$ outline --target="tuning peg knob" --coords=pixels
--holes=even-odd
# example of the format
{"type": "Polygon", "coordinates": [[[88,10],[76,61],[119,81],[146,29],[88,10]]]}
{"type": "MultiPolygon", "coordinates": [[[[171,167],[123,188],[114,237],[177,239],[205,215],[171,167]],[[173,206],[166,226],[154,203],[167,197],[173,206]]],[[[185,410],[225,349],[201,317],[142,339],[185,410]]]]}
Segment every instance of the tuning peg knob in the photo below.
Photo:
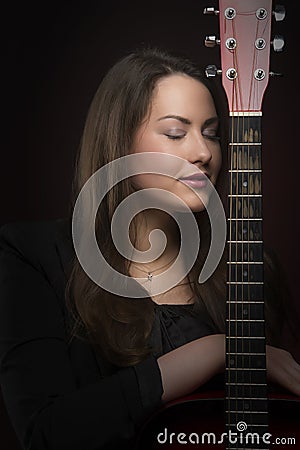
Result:
{"type": "Polygon", "coordinates": [[[219,11],[217,10],[213,7],[206,7],[205,9],[204,7],[203,14],[208,15],[219,15],[219,11]]]}
{"type": "Polygon", "coordinates": [[[212,78],[222,74],[222,70],[217,68],[215,65],[208,65],[205,70],[205,74],[207,78],[212,78]]]}
{"type": "Polygon", "coordinates": [[[280,21],[284,20],[286,13],[285,7],[282,5],[276,5],[275,10],[273,12],[274,17],[277,22],[280,21]]]}
{"type": "Polygon", "coordinates": [[[214,35],[208,35],[210,36],[206,36],[205,41],[205,46],[211,48],[215,47],[217,43],[218,45],[220,44],[220,40],[214,35]]]}
{"type": "Polygon", "coordinates": [[[272,42],[271,43],[275,52],[281,52],[283,49],[285,42],[283,36],[279,35],[275,35],[275,36],[272,42]]]}
{"type": "Polygon", "coordinates": [[[269,76],[274,77],[280,77],[284,75],[282,73],[278,73],[274,72],[270,71],[272,72],[269,72],[269,76]]]}

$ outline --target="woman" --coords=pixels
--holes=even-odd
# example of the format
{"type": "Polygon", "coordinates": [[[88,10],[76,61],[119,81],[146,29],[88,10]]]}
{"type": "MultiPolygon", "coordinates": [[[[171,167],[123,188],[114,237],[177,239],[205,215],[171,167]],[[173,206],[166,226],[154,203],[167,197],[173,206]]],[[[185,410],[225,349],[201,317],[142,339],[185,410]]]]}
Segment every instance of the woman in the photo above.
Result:
{"type": "MultiPolygon", "coordinates": [[[[194,391],[208,382],[216,384],[224,369],[224,320],[226,261],[225,256],[206,284],[198,285],[197,279],[207,252],[209,236],[205,202],[189,188],[195,186],[200,190],[210,183],[222,192],[222,144],[225,137],[219,122],[222,114],[199,70],[187,60],[174,57],[155,49],[147,49],[130,54],[115,64],[102,81],[89,110],[77,161],[72,202],[68,219],[35,223],[20,222],[3,226],[1,230],[0,373],[1,386],[8,413],[21,444],[26,449],[84,449],[133,448],[135,437],[145,419],[164,403],[194,391]],[[81,266],[74,252],[71,231],[72,212],[78,195],[85,184],[98,169],[126,155],[139,155],[148,152],[167,155],[186,161],[193,170],[176,179],[157,174],[142,174],[127,178],[110,190],[102,201],[96,218],[95,229],[99,248],[111,266],[123,274],[131,277],[144,296],[128,298],[105,289],[91,279],[81,266]],[[177,200],[185,202],[193,213],[203,236],[203,244],[193,268],[183,278],[181,268],[179,280],[169,290],[151,295],[151,286],[156,276],[171,268],[178,253],[180,241],[176,222],[164,211],[153,208],[138,212],[128,230],[136,252],[131,259],[117,253],[109,230],[117,205],[129,195],[150,187],[160,188],[175,196],[177,200]],[[167,238],[165,249],[154,261],[138,260],[135,255],[149,248],[148,234],[155,229],[161,229],[167,238]]],[[[267,366],[269,378],[296,394],[300,395],[300,367],[287,351],[267,345],[267,366]]],[[[269,293],[267,297],[267,343],[277,345],[276,334],[279,325],[276,299],[269,293]]],[[[113,172],[108,174],[113,178],[117,175],[113,172]]]]}

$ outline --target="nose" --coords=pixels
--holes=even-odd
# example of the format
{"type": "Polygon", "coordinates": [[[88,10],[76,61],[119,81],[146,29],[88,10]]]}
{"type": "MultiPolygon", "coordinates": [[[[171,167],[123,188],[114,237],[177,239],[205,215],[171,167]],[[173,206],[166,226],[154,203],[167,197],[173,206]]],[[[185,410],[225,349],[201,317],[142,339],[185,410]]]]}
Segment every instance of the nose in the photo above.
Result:
{"type": "Polygon", "coordinates": [[[212,158],[212,152],[209,145],[209,141],[206,139],[201,135],[202,136],[195,136],[189,148],[188,161],[193,164],[198,163],[199,163],[204,166],[208,164],[212,158]]]}

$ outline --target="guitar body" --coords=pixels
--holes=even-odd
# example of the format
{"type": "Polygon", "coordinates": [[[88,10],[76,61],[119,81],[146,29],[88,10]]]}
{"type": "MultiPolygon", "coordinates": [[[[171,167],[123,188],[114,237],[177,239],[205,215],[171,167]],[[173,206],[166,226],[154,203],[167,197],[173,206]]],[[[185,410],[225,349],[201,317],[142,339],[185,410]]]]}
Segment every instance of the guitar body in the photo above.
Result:
{"type": "MultiPolygon", "coordinates": [[[[162,448],[176,450],[184,448],[190,450],[200,447],[204,449],[216,449],[225,450],[228,446],[221,434],[226,432],[224,416],[225,407],[224,392],[220,391],[215,391],[204,394],[197,394],[185,397],[178,402],[171,402],[151,417],[145,424],[136,446],[136,450],[156,450],[162,448]]],[[[269,426],[267,431],[270,435],[265,435],[265,442],[262,441],[264,431],[259,438],[260,445],[256,445],[258,436],[248,437],[248,447],[246,443],[247,429],[238,431],[236,436],[232,435],[232,440],[239,439],[238,443],[231,448],[269,448],[274,449],[291,448],[296,450],[300,448],[300,398],[284,394],[270,394],[268,405],[269,426]],[[253,438],[255,445],[251,442],[253,438]],[[241,441],[241,434],[244,441],[241,441]]]]}

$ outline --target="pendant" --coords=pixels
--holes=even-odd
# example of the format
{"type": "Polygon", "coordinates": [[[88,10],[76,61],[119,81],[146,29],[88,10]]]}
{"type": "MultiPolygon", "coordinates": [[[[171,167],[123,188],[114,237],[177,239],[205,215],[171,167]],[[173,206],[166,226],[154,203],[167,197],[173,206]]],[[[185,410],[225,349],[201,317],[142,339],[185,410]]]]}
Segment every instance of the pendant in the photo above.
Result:
{"type": "Polygon", "coordinates": [[[148,281],[152,282],[150,281],[152,281],[152,276],[153,276],[151,272],[148,272],[148,281]]]}

